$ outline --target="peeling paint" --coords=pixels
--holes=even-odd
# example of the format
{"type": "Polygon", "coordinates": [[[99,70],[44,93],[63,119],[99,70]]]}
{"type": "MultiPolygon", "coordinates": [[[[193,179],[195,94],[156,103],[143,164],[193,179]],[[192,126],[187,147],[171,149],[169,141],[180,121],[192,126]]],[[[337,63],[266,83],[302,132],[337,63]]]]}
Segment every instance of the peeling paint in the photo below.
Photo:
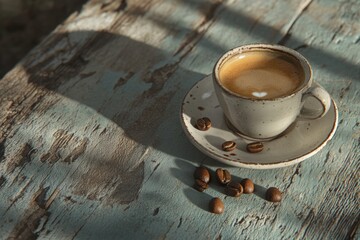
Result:
{"type": "Polygon", "coordinates": [[[1,189],[3,185],[6,181],[6,178],[3,176],[1,176],[0,179],[0,189],[1,189]]]}
{"type": "Polygon", "coordinates": [[[125,10],[127,6],[127,1],[125,0],[116,0],[114,1],[102,3],[101,7],[101,11],[105,11],[103,12],[109,11],[113,11],[117,12],[125,10]]]}
{"type": "Polygon", "coordinates": [[[166,112],[166,108],[173,97],[176,91],[170,91],[162,95],[152,99],[151,103],[144,102],[142,98],[135,100],[132,107],[136,107],[141,108],[142,105],[150,104],[142,110],[142,114],[134,121],[129,124],[128,120],[128,113],[124,113],[120,114],[114,118],[114,121],[121,126],[126,126],[125,131],[127,136],[140,142],[145,143],[151,144],[154,139],[149,136],[153,136],[153,135],[163,120],[163,116],[166,112]]]}
{"type": "Polygon", "coordinates": [[[15,154],[11,157],[9,159],[7,162],[7,172],[11,172],[15,170],[14,169],[18,167],[22,167],[25,163],[30,161],[30,159],[29,154],[32,149],[31,145],[28,143],[24,143],[15,154]]]}
{"type": "Polygon", "coordinates": [[[82,139],[84,140],[79,141],[81,142],[70,152],[70,154],[65,157],[63,161],[68,163],[72,163],[73,162],[80,156],[84,153],[87,147],[89,140],[86,138],[82,139]]]}
{"type": "Polygon", "coordinates": [[[183,41],[175,52],[174,55],[175,56],[181,53],[180,58],[181,59],[183,58],[193,49],[197,42],[199,42],[203,36],[209,28],[214,20],[215,16],[216,13],[221,6],[223,2],[223,0],[217,0],[210,3],[206,2],[205,2],[204,6],[201,8],[203,17],[203,20],[190,32],[189,32],[187,36],[183,41]]]}
{"type": "MultiPolygon", "coordinates": [[[[111,157],[107,159],[89,159],[89,169],[86,173],[79,176],[79,180],[73,191],[73,194],[85,196],[90,200],[98,200],[102,197],[104,197],[103,202],[110,205],[115,204],[128,204],[137,199],[140,190],[144,179],[144,162],[142,162],[130,169],[125,168],[124,164],[126,164],[124,156],[120,156],[115,152],[110,155],[111,157]]],[[[129,159],[131,159],[131,155],[128,155],[129,159]]]]}
{"type": "Polygon", "coordinates": [[[124,85],[135,73],[131,71],[127,73],[124,77],[120,77],[116,83],[113,88],[114,90],[124,85]]]}
{"type": "Polygon", "coordinates": [[[121,204],[128,204],[138,198],[138,195],[142,185],[144,177],[144,163],[143,161],[140,165],[132,170],[125,172],[121,172],[119,173],[120,177],[120,181],[117,182],[116,187],[112,193],[111,194],[111,198],[107,201],[111,204],[114,200],[115,201],[121,204]]]}
{"type": "Polygon", "coordinates": [[[158,208],[155,208],[153,212],[153,216],[154,216],[158,215],[160,208],[161,207],[156,207],[158,208]]]}
{"type": "Polygon", "coordinates": [[[171,76],[175,72],[178,67],[178,63],[175,63],[171,64],[167,64],[161,67],[156,69],[150,73],[149,72],[148,76],[143,80],[148,83],[152,83],[152,85],[150,89],[146,91],[142,94],[142,97],[146,98],[150,98],[152,97],[162,89],[165,83],[171,76]]]}
{"type": "Polygon", "coordinates": [[[31,200],[26,211],[21,218],[17,223],[7,238],[8,240],[17,239],[37,239],[39,235],[36,231],[40,225],[41,219],[45,219],[45,225],[49,216],[50,216],[50,212],[47,210],[51,203],[48,202],[48,200],[45,200],[48,189],[44,188],[39,188],[33,195],[31,200]]]}
{"type": "Polygon", "coordinates": [[[62,129],[58,129],[53,135],[54,139],[52,144],[48,151],[40,156],[40,160],[43,162],[55,163],[61,159],[65,162],[70,163],[74,161],[84,153],[87,147],[89,140],[86,138],[81,139],[73,134],[75,133],[70,133],[62,129]],[[60,151],[64,156],[63,158],[60,154],[60,151]]]}
{"type": "Polygon", "coordinates": [[[5,149],[5,141],[1,141],[0,144],[0,162],[4,159],[5,149]]]}

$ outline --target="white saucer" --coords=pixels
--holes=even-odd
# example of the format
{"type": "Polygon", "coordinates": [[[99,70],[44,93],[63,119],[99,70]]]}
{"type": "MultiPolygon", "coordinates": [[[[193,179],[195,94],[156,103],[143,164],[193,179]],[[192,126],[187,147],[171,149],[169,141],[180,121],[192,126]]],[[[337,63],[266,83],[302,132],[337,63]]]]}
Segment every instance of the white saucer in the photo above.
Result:
{"type": "Polygon", "coordinates": [[[182,104],[181,113],[181,123],[186,134],[192,143],[201,151],[212,158],[229,165],[255,169],[266,169],[283,167],[292,165],[300,162],[312,156],[323,148],[326,144],[333,136],[336,130],[338,123],[338,111],[335,103],[332,99],[332,106],[326,115],[320,119],[314,120],[298,120],[286,133],[275,139],[264,143],[264,151],[257,153],[247,153],[246,146],[250,141],[240,137],[231,131],[226,124],[222,110],[219,105],[216,95],[213,88],[212,78],[211,74],[195,84],[185,97],[182,104]],[[200,131],[195,126],[196,120],[203,117],[208,117],[212,123],[212,127],[206,131],[200,131]],[[237,148],[231,152],[224,152],[221,148],[222,143],[230,140],[237,143],[237,148]]]}

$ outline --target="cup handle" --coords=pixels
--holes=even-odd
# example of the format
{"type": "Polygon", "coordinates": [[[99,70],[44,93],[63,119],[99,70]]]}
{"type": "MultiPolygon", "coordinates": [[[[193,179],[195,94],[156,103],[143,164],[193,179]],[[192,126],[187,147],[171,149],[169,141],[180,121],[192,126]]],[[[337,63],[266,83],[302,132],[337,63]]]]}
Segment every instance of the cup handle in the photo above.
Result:
{"type": "Polygon", "coordinates": [[[311,87],[303,94],[301,102],[302,102],[302,109],[301,109],[299,117],[301,118],[310,119],[317,119],[322,117],[327,113],[330,108],[331,104],[331,98],[328,92],[322,88],[320,87],[311,87]],[[305,104],[306,99],[310,98],[308,97],[313,97],[321,104],[322,108],[321,110],[319,109],[311,109],[304,106],[305,104]]]}

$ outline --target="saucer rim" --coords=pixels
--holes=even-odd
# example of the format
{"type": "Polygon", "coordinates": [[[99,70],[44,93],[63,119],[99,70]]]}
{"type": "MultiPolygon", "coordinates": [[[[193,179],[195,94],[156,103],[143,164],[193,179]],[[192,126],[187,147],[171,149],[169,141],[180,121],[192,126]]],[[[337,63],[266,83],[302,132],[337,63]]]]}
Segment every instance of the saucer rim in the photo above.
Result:
{"type": "MultiPolygon", "coordinates": [[[[311,157],[323,149],[326,144],[332,139],[335,133],[338,126],[338,108],[333,98],[330,96],[332,104],[332,111],[334,111],[334,118],[332,122],[332,127],[327,136],[319,145],[313,148],[309,151],[305,153],[300,156],[282,161],[267,163],[255,163],[241,162],[241,160],[237,160],[231,159],[213,152],[207,148],[203,146],[203,144],[199,143],[190,132],[187,127],[185,123],[184,114],[184,110],[185,100],[189,94],[200,82],[209,80],[213,79],[211,73],[195,83],[189,90],[185,95],[182,101],[180,112],[180,116],[181,124],[183,129],[190,141],[196,148],[209,157],[215,160],[231,166],[247,168],[252,169],[269,169],[280,168],[290,166],[301,162],[311,157]]],[[[312,85],[316,85],[320,86],[321,85],[313,81],[312,85]]],[[[242,137],[237,135],[237,137],[243,139],[242,137]]],[[[227,131],[231,131],[230,129],[227,131]]]]}

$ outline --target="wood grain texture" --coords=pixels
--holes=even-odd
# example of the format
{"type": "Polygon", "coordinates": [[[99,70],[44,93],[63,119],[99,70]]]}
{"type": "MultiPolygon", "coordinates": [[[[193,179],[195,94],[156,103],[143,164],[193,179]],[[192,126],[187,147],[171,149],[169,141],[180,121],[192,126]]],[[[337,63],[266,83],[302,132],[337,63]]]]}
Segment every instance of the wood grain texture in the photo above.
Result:
{"type": "Polygon", "coordinates": [[[298,239],[359,239],[360,199],[359,177],[360,161],[360,46],[359,1],[336,1],[315,0],[305,1],[235,1],[227,0],[199,1],[123,0],[111,1],[91,0],[59,26],[0,81],[0,223],[0,235],[5,239],[298,239]],[[233,47],[254,42],[279,43],[296,49],[309,59],[314,68],[314,78],[332,95],[340,110],[339,127],[334,137],[322,151],[300,164],[287,168],[268,170],[255,170],[227,167],[205,156],[192,146],[181,129],[178,112],[183,98],[192,85],[211,72],[213,64],[222,53],[233,47]],[[193,171],[199,164],[205,164],[213,173],[217,167],[226,167],[236,179],[251,178],[256,184],[256,193],[236,199],[224,196],[223,189],[214,183],[203,194],[193,189],[193,171]],[[265,189],[274,185],[283,191],[283,201],[277,205],[264,201],[265,189]],[[207,208],[209,199],[219,197],[225,202],[225,212],[221,215],[210,214],[207,208]]]}

